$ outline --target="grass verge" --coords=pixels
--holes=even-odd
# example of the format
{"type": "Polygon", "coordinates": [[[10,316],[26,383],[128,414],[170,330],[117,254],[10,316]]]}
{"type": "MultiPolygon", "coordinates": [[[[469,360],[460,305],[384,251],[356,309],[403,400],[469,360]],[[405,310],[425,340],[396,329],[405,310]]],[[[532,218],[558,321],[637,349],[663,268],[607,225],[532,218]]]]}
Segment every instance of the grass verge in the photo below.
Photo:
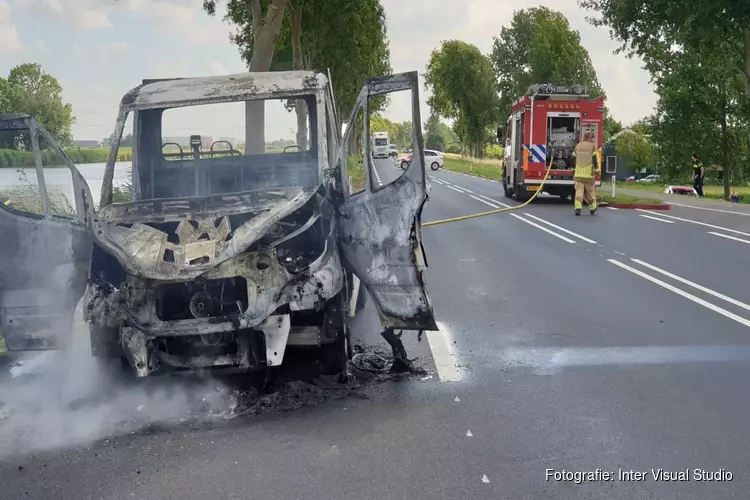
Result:
{"type": "Polygon", "coordinates": [[[597,201],[600,203],[635,204],[642,204],[659,205],[664,203],[661,199],[648,197],[633,196],[622,194],[617,194],[615,198],[612,198],[611,194],[597,192],[597,201]]]}
{"type": "Polygon", "coordinates": [[[502,171],[499,165],[482,163],[478,163],[465,159],[457,159],[444,157],[444,169],[451,171],[475,176],[487,179],[501,181],[502,175],[502,171]]]}
{"type": "MultiPolygon", "coordinates": [[[[109,154],[110,148],[104,147],[99,148],[62,148],[74,164],[101,163],[106,162],[109,154]]],[[[27,167],[34,167],[34,162],[33,153],[29,151],[23,151],[8,149],[0,149],[0,168],[27,167]]],[[[42,162],[43,166],[63,166],[61,158],[56,153],[48,149],[41,151],[42,162]]],[[[132,148],[119,148],[118,153],[118,161],[132,161],[132,148]]]]}
{"type": "MultiPolygon", "coordinates": [[[[631,183],[618,182],[618,187],[642,191],[645,192],[664,193],[665,185],[653,184],[631,183]]],[[[724,187],[720,185],[704,185],[703,189],[705,198],[724,200],[724,187]]],[[[750,204],[750,186],[742,186],[736,187],[734,186],[730,188],[730,192],[735,191],[738,193],[740,203],[750,204]]],[[[692,182],[676,183],[672,185],[679,185],[692,186],[692,182]]]]}

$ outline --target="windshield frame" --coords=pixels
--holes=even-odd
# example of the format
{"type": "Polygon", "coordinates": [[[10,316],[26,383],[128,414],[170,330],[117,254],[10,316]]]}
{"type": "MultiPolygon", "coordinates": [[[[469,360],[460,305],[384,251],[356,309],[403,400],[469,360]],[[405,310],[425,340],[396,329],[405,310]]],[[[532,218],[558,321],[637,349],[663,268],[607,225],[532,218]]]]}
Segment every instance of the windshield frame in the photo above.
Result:
{"type": "MultiPolygon", "coordinates": [[[[133,138],[138,138],[137,112],[143,110],[160,109],[164,110],[205,105],[236,102],[259,101],[313,97],[315,101],[317,110],[316,114],[317,134],[316,140],[318,165],[318,184],[323,183],[324,173],[328,168],[328,161],[326,123],[327,117],[325,112],[321,112],[325,105],[325,87],[317,89],[302,89],[291,93],[287,92],[282,96],[276,96],[264,94],[248,98],[227,97],[223,98],[194,100],[172,103],[168,106],[138,107],[134,108],[124,103],[120,106],[101,186],[101,197],[99,205],[99,209],[112,204],[114,189],[113,181],[118,154],[128,116],[133,113],[133,138]]],[[[138,179],[138,170],[135,164],[131,162],[133,191],[134,197],[140,186],[138,179]]],[[[241,191],[233,194],[242,194],[250,191],[241,191]]],[[[171,201],[182,198],[166,198],[171,201]]],[[[134,149],[133,162],[137,153],[134,149]]],[[[199,196],[203,198],[207,196],[199,196]]]]}

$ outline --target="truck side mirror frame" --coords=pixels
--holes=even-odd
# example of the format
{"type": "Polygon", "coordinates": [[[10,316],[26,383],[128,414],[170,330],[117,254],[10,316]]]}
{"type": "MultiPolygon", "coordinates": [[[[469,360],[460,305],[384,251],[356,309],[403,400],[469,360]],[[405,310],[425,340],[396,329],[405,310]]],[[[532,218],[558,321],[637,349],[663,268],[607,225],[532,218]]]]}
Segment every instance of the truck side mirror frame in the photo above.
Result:
{"type": "Polygon", "coordinates": [[[497,140],[499,145],[503,146],[504,140],[504,132],[502,128],[503,127],[498,127],[496,131],[497,140]]]}

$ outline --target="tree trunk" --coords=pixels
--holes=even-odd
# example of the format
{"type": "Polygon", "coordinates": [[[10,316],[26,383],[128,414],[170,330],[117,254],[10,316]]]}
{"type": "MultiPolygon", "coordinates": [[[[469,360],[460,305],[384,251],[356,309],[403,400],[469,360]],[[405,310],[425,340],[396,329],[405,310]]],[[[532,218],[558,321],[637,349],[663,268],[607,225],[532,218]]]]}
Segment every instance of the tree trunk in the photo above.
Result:
{"type": "MultiPolygon", "coordinates": [[[[301,43],[302,19],[303,10],[302,6],[298,6],[292,13],[292,34],[293,70],[304,70],[301,43]]],[[[296,141],[298,146],[304,150],[307,150],[307,110],[305,101],[301,99],[297,99],[295,103],[295,110],[297,121],[297,126],[296,141]]]]}
{"type": "Polygon", "coordinates": [[[746,118],[748,127],[747,136],[748,145],[747,164],[747,172],[750,176],[750,28],[746,28],[744,32],[744,63],[743,78],[745,86],[745,108],[748,115],[746,118]]]}
{"type": "Polygon", "coordinates": [[[721,96],[720,123],[721,135],[722,151],[724,198],[727,202],[730,198],[730,188],[731,156],[728,143],[727,116],[727,96],[726,81],[722,78],[719,85],[721,96]]]}
{"type": "MultiPolygon", "coordinates": [[[[270,69],[288,0],[272,0],[264,17],[262,14],[259,0],[251,0],[253,31],[253,50],[249,68],[249,72],[266,72],[270,69]]],[[[245,154],[265,154],[265,101],[246,101],[245,137],[245,154]]]]}

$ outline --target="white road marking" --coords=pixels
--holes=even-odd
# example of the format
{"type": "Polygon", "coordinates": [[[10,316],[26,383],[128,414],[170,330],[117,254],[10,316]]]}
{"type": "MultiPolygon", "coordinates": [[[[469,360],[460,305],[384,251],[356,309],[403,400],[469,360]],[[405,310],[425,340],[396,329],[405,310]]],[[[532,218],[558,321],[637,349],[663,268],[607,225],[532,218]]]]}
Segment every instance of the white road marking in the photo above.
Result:
{"type": "Polygon", "coordinates": [[[482,199],[473,195],[470,195],[470,198],[472,198],[476,200],[492,207],[499,210],[500,206],[482,199]]]}
{"type": "Polygon", "coordinates": [[[487,476],[488,475],[483,475],[481,480],[482,480],[483,483],[490,483],[490,481],[487,476]]]}
{"type": "Polygon", "coordinates": [[[614,253],[615,253],[622,256],[626,256],[626,254],[618,251],[614,251],[614,253]]]}
{"type": "Polygon", "coordinates": [[[670,205],[677,206],[702,210],[718,212],[744,216],[750,216],[750,213],[746,213],[727,210],[717,209],[712,208],[700,207],[689,205],[670,202],[666,202],[670,205]]]}
{"type": "Polygon", "coordinates": [[[558,234],[546,228],[520,216],[516,214],[511,213],[510,215],[525,223],[526,223],[535,227],[562,240],[575,245],[575,241],[568,238],[564,236],[558,234]]]}
{"type": "Polygon", "coordinates": [[[712,232],[708,232],[708,234],[709,234],[736,241],[745,243],[750,244],[750,241],[735,237],[718,233],[712,232]]]}
{"type": "Polygon", "coordinates": [[[453,187],[470,194],[474,194],[472,193],[474,192],[467,189],[460,186],[454,184],[453,187]]]}
{"type": "Polygon", "coordinates": [[[461,401],[457,395],[454,400],[454,402],[459,402],[461,401]]]}
{"type": "Polygon", "coordinates": [[[750,320],[744,318],[682,290],[647,274],[639,270],[629,266],[614,259],[608,259],[609,262],[618,266],[632,273],[671,291],[676,294],[688,299],[708,309],[718,313],[743,325],[750,328],[750,320]]]}
{"type": "Polygon", "coordinates": [[[456,355],[449,346],[451,345],[452,337],[449,330],[442,324],[438,322],[439,331],[429,331],[425,332],[435,364],[438,376],[441,381],[461,381],[461,376],[453,359],[456,355]]]}
{"type": "Polygon", "coordinates": [[[737,234],[750,237],[750,234],[739,231],[710,224],[677,217],[664,214],[660,214],[652,211],[641,209],[635,209],[638,211],[649,213],[654,215],[658,215],[664,217],[681,221],[713,228],[718,229],[737,234]]]}
{"type": "Polygon", "coordinates": [[[619,208],[614,207],[610,207],[608,206],[604,208],[606,208],[612,210],[619,210],[619,208]]]}
{"type": "Polygon", "coordinates": [[[473,435],[470,430],[467,430],[466,435],[466,437],[473,437],[473,435]]]}
{"type": "Polygon", "coordinates": [[[502,202],[500,202],[496,200],[480,194],[479,196],[487,200],[505,207],[511,207],[511,205],[506,204],[502,202]]]}
{"type": "Polygon", "coordinates": [[[433,181],[441,185],[446,185],[447,183],[445,181],[439,180],[435,178],[432,178],[433,181]]]}
{"type": "Polygon", "coordinates": [[[381,188],[383,185],[382,181],[380,177],[376,167],[373,164],[373,171],[376,177],[378,183],[381,188]]]}
{"type": "Polygon", "coordinates": [[[523,213],[528,217],[530,217],[538,221],[548,225],[557,229],[563,232],[571,235],[591,244],[597,244],[597,242],[595,241],[580,235],[574,232],[561,227],[554,224],[538,217],[528,213],[523,213]]]}
{"type": "Polygon", "coordinates": [[[746,310],[750,311],[750,305],[744,303],[703,286],[686,279],[638,259],[631,258],[632,261],[675,280],[690,286],[710,295],[711,295],[746,310]]]}
{"type": "Polygon", "coordinates": [[[665,223],[674,224],[675,222],[647,215],[639,214],[640,217],[646,218],[665,223]]]}
{"type": "Polygon", "coordinates": [[[462,191],[458,189],[457,189],[451,185],[446,184],[446,187],[462,194],[467,194],[462,191]]]}

